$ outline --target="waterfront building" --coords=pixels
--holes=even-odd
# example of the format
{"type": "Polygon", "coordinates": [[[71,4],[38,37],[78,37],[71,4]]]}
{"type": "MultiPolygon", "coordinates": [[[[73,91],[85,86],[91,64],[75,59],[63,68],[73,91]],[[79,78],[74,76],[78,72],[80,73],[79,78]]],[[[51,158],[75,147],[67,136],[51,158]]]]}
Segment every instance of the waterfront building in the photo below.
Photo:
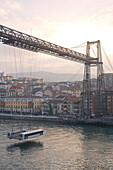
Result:
{"type": "Polygon", "coordinates": [[[41,111],[42,115],[53,115],[52,102],[50,101],[45,101],[41,103],[41,111]]]}
{"type": "Polygon", "coordinates": [[[81,113],[81,100],[77,100],[73,102],[72,105],[72,115],[76,117],[79,117],[81,113]]]}
{"type": "Polygon", "coordinates": [[[107,110],[106,108],[107,112],[108,117],[109,116],[113,116],[113,90],[111,90],[107,91],[109,90],[105,91],[106,104],[107,110]]]}
{"type": "Polygon", "coordinates": [[[113,73],[106,73],[104,74],[105,88],[108,89],[113,89],[113,73]]]}
{"type": "Polygon", "coordinates": [[[75,96],[68,95],[67,97],[66,95],[66,97],[62,104],[61,105],[61,115],[71,116],[78,117],[79,116],[81,111],[80,107],[80,103],[81,99],[75,96]]]}
{"type": "Polygon", "coordinates": [[[72,110],[72,108],[70,104],[67,100],[64,100],[62,104],[61,105],[61,115],[70,115],[70,114],[72,110]]]}
{"type": "Polygon", "coordinates": [[[75,97],[77,96],[68,95],[66,96],[56,96],[58,97],[54,98],[53,103],[53,115],[58,115],[67,116],[71,116],[78,117],[80,115],[81,111],[80,105],[81,103],[81,98],[75,97]]]}
{"type": "Polygon", "coordinates": [[[30,96],[13,96],[11,97],[5,97],[1,98],[1,102],[0,109],[2,112],[3,110],[7,112],[11,112],[26,113],[32,113],[34,114],[39,113],[41,105],[41,104],[44,100],[44,99],[40,97],[30,96]]]}
{"type": "Polygon", "coordinates": [[[60,115],[61,113],[61,105],[65,99],[65,96],[57,95],[59,96],[54,97],[52,101],[53,105],[53,115],[60,115]]]}
{"type": "Polygon", "coordinates": [[[107,95],[106,97],[107,94],[105,90],[102,94],[101,92],[101,96],[96,92],[94,93],[93,91],[93,94],[91,98],[92,98],[91,102],[92,100],[92,104],[91,107],[92,105],[91,109],[93,109],[91,111],[93,115],[94,113],[95,117],[100,117],[108,115],[107,114],[107,97],[106,99],[107,95]]]}

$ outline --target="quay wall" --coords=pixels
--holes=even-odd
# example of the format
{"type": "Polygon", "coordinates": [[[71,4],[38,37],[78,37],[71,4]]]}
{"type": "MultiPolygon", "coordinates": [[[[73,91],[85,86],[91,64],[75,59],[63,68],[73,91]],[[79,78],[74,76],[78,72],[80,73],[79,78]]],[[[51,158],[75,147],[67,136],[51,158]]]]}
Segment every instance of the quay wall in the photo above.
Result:
{"type": "Polygon", "coordinates": [[[29,116],[25,115],[25,116],[18,115],[14,115],[0,114],[0,119],[5,119],[20,120],[27,120],[38,121],[42,121],[55,122],[69,124],[82,124],[97,125],[106,125],[113,126],[113,120],[112,116],[111,118],[109,117],[94,119],[86,119],[80,118],[82,119],[68,118],[62,117],[62,118],[54,116],[29,116]]]}

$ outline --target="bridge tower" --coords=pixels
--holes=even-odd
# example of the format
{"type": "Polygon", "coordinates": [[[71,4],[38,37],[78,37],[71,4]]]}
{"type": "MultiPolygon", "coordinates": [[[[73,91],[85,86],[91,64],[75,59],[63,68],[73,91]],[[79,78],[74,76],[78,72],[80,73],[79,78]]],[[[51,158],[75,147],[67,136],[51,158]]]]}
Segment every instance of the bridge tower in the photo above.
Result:
{"type": "Polygon", "coordinates": [[[104,82],[103,65],[102,60],[101,47],[99,39],[98,41],[91,42],[87,42],[86,52],[86,56],[88,60],[85,62],[84,67],[84,75],[83,86],[82,103],[82,116],[86,118],[91,118],[92,112],[92,99],[93,95],[91,85],[91,67],[97,67],[97,87],[96,94],[97,106],[96,110],[99,115],[103,113],[104,113],[105,109],[103,105],[104,95],[104,82]],[[98,62],[94,64],[90,59],[90,50],[92,45],[93,45],[96,44],[97,49],[96,56],[97,54],[96,59],[98,62]]]}

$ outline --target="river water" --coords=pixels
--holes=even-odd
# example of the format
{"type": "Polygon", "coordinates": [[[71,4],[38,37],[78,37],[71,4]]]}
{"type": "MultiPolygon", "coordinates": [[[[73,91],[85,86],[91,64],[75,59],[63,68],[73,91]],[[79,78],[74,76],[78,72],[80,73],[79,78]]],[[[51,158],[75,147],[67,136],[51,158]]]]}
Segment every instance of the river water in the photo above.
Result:
{"type": "Polygon", "coordinates": [[[113,170],[113,127],[106,127],[90,125],[68,125],[52,123],[34,121],[34,122],[10,120],[0,120],[0,170],[86,170],[100,170],[98,169],[113,170]],[[6,135],[9,130],[13,128],[13,129],[17,130],[23,127],[29,127],[33,127],[33,128],[37,126],[44,129],[44,135],[38,137],[34,140],[21,142],[14,140],[7,139],[6,135]]]}

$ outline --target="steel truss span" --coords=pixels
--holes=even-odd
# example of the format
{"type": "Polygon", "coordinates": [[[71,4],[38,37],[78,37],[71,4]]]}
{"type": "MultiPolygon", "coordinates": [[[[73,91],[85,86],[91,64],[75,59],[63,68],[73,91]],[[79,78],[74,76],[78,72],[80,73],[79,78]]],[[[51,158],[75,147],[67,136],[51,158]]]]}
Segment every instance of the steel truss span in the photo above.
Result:
{"type": "Polygon", "coordinates": [[[61,46],[54,44],[38,38],[29,35],[15,30],[4,26],[2,25],[0,25],[0,41],[4,44],[5,44],[16,47],[27,50],[34,52],[39,52],[54,56],[68,60],[70,60],[76,62],[86,64],[84,63],[91,64],[96,64],[96,65],[100,63],[97,58],[95,58],[88,56],[87,58],[87,56],[83,54],[72,50],[68,48],[65,48],[61,46]]]}

